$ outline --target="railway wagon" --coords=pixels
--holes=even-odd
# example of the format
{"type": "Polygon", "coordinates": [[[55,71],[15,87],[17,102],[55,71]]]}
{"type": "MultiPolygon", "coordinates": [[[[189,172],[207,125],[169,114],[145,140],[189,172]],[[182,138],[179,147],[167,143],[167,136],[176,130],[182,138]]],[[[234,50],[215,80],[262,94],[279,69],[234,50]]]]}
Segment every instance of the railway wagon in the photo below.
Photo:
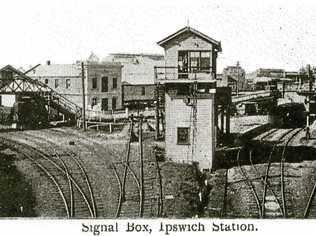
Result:
{"type": "Polygon", "coordinates": [[[304,104],[300,103],[287,103],[275,107],[270,110],[269,115],[269,122],[273,127],[278,128],[295,128],[302,127],[305,125],[306,119],[306,110],[304,104]]]}

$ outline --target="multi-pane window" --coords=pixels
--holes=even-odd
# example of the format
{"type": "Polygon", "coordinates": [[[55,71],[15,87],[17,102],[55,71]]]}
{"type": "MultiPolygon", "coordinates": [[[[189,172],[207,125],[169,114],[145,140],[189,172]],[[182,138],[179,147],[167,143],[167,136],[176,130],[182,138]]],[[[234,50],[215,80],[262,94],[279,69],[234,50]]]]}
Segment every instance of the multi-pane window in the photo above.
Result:
{"type": "Polygon", "coordinates": [[[178,54],[178,65],[179,71],[180,73],[195,72],[208,72],[210,71],[211,59],[211,52],[209,51],[179,51],[178,54]]]}
{"type": "Polygon", "coordinates": [[[96,89],[97,87],[97,77],[93,77],[92,80],[92,89],[96,89]]]}
{"type": "Polygon", "coordinates": [[[66,89],[70,88],[71,84],[71,83],[70,79],[66,79],[66,89]]]}
{"type": "Polygon", "coordinates": [[[200,55],[200,70],[209,70],[210,64],[210,52],[201,52],[200,55]]]}
{"type": "Polygon", "coordinates": [[[195,52],[191,52],[189,53],[190,65],[191,71],[193,71],[194,72],[199,70],[200,66],[200,52],[197,52],[193,51],[195,52]]]}
{"type": "Polygon", "coordinates": [[[182,145],[186,145],[190,144],[190,129],[187,127],[178,127],[177,130],[177,144],[182,145]]]}
{"type": "Polygon", "coordinates": [[[108,77],[102,77],[101,82],[101,92],[108,92],[108,77]]]}
{"type": "Polygon", "coordinates": [[[55,88],[58,88],[59,86],[59,79],[55,79],[55,88]]]}
{"type": "Polygon", "coordinates": [[[115,89],[117,88],[117,78],[113,78],[112,83],[113,81],[112,86],[113,84],[112,88],[115,89]]]}
{"type": "Polygon", "coordinates": [[[116,110],[117,99],[118,98],[114,97],[112,99],[112,110],[116,110]]]}

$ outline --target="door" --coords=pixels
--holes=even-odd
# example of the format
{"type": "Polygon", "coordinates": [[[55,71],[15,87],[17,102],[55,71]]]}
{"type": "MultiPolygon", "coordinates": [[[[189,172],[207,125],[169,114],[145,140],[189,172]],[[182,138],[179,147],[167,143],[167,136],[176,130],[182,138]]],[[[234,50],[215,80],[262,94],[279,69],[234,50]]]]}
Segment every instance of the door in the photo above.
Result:
{"type": "Polygon", "coordinates": [[[108,111],[108,98],[102,98],[101,103],[101,110],[106,111],[108,111]]]}

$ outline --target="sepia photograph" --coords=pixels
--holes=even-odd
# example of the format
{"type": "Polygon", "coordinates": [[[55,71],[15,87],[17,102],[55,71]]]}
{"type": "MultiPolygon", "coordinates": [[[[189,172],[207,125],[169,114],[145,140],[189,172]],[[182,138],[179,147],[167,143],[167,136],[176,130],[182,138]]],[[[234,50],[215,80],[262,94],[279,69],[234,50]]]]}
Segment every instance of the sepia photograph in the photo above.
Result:
{"type": "MultiPolygon", "coordinates": [[[[183,228],[186,232],[205,231],[196,219],[316,219],[316,56],[316,5],[311,1],[250,1],[246,0],[174,1],[104,1],[100,0],[86,1],[72,0],[64,1],[10,0],[1,4],[0,23],[1,28],[0,55],[0,219],[63,219],[129,219],[193,219],[183,228]]],[[[213,231],[253,231],[250,224],[222,225],[213,223],[213,231]]],[[[182,232],[180,225],[163,225],[169,221],[161,221],[160,230],[166,236],[169,231],[182,232]]],[[[117,230],[117,223],[103,225],[104,232],[117,230]]],[[[91,232],[93,226],[83,223],[78,232],[91,232]]],[[[151,233],[150,225],[139,230],[151,233]]]]}

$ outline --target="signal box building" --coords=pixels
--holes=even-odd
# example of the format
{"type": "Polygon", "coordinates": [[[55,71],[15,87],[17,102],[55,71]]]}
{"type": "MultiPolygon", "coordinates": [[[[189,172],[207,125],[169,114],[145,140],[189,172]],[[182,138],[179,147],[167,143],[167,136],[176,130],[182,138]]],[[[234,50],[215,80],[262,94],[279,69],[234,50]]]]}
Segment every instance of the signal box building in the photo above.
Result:
{"type": "Polygon", "coordinates": [[[215,104],[216,82],[216,61],[217,55],[221,50],[221,43],[190,27],[186,27],[158,42],[158,44],[165,49],[165,67],[155,67],[156,80],[157,86],[164,85],[165,89],[165,132],[166,152],[167,158],[179,163],[197,163],[200,169],[210,169],[212,168],[215,151],[216,139],[216,129],[215,121],[216,113],[215,104]]]}

